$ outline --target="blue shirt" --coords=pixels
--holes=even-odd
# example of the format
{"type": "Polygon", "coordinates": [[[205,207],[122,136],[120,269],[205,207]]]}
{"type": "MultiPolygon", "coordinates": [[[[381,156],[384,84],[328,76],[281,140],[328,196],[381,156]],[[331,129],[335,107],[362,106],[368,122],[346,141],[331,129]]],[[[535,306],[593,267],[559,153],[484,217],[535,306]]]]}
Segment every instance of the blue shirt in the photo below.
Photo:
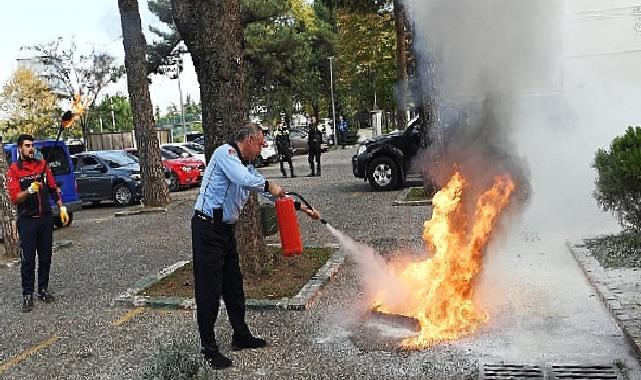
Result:
{"type": "Polygon", "coordinates": [[[238,148],[228,144],[223,144],[214,151],[205,171],[203,177],[198,198],[194,209],[212,217],[214,209],[223,209],[223,222],[229,224],[235,224],[251,192],[264,192],[266,179],[249,163],[246,167],[241,160],[241,156],[238,148]]]}

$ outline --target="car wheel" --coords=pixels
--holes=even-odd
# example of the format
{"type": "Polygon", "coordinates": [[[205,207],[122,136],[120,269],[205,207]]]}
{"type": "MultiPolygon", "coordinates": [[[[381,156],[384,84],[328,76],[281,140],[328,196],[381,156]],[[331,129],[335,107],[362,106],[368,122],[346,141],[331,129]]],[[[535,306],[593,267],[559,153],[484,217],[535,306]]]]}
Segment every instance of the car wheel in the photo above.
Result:
{"type": "Polygon", "coordinates": [[[73,213],[71,212],[68,213],[69,219],[68,223],[65,227],[65,224],[64,226],[59,216],[55,216],[53,219],[54,226],[57,228],[61,228],[66,227],[71,225],[73,220],[73,213]]]}
{"type": "Polygon", "coordinates": [[[257,155],[255,159],[255,167],[263,167],[264,165],[264,161],[261,155],[257,155]]]}
{"type": "Polygon", "coordinates": [[[378,157],[371,162],[368,168],[367,178],[371,186],[377,191],[387,191],[396,189],[399,182],[400,172],[396,163],[392,159],[385,157],[378,157]]]}
{"type": "Polygon", "coordinates": [[[180,185],[178,177],[174,172],[172,172],[169,179],[170,181],[169,185],[169,189],[171,192],[175,192],[179,190],[180,189],[180,185]]]}
{"type": "Polygon", "coordinates": [[[120,183],[115,186],[113,192],[113,199],[117,206],[122,207],[132,205],[134,202],[134,196],[132,192],[128,186],[124,183],[120,183]]]}

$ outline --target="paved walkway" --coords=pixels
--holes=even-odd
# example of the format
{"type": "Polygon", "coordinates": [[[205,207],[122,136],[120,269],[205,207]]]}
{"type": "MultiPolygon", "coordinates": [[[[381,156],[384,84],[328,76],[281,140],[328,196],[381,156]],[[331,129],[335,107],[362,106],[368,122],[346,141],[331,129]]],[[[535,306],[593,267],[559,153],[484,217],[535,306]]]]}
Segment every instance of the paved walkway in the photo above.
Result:
{"type": "MultiPolygon", "coordinates": [[[[224,378],[459,378],[467,373],[473,375],[480,361],[547,362],[554,361],[609,362],[619,360],[626,366],[636,369],[630,348],[613,320],[593,292],[567,249],[525,225],[513,223],[512,230],[491,249],[479,299],[489,310],[492,321],[472,337],[419,352],[403,352],[395,349],[403,330],[363,318],[368,306],[359,282],[359,269],[350,259],[311,309],[303,312],[251,311],[247,319],[255,333],[271,342],[267,349],[229,354],[234,361],[234,368],[216,374],[224,378]]],[[[191,313],[179,311],[127,310],[112,306],[112,299],[140,278],[178,261],[190,258],[189,222],[194,191],[180,194],[167,213],[119,218],[104,215],[94,210],[77,219],[72,227],[55,233],[55,239],[74,239],[74,246],[54,256],[51,287],[57,292],[60,301],[51,305],[37,304],[33,313],[19,314],[19,268],[0,268],[0,318],[4,327],[0,331],[0,377],[10,379],[138,379],[157,348],[170,342],[184,342],[196,354],[198,350],[195,322],[191,313]]],[[[429,215],[429,207],[396,207],[391,204],[400,192],[374,193],[366,183],[352,177],[350,164],[351,150],[331,151],[323,156],[323,177],[284,179],[280,181],[286,188],[300,192],[319,208],[331,223],[357,240],[371,244],[382,251],[418,245],[423,222],[429,215]]],[[[301,219],[305,241],[316,243],[335,242],[327,230],[317,222],[301,219]]],[[[228,353],[230,330],[226,317],[221,317],[218,328],[220,347],[228,353]]],[[[304,175],[308,171],[305,157],[297,156],[295,160],[297,174],[304,175]]],[[[275,180],[279,178],[278,166],[274,165],[262,171],[275,180]]]]}

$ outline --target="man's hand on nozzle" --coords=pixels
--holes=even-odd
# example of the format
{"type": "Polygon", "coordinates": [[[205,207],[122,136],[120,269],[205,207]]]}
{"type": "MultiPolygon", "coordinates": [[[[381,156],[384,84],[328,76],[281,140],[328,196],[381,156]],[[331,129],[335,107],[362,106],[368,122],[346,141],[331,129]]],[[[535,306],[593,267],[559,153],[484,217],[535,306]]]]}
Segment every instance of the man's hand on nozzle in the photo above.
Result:
{"type": "Polygon", "coordinates": [[[27,190],[29,194],[33,194],[39,191],[41,184],[38,182],[33,181],[27,190]]]}
{"type": "Polygon", "coordinates": [[[273,182],[269,182],[269,192],[273,195],[279,197],[281,197],[285,196],[285,191],[277,184],[273,182]]]}
{"type": "Polygon", "coordinates": [[[301,208],[301,210],[307,214],[311,219],[316,220],[320,219],[320,212],[312,208],[309,208],[303,205],[301,208]]]}

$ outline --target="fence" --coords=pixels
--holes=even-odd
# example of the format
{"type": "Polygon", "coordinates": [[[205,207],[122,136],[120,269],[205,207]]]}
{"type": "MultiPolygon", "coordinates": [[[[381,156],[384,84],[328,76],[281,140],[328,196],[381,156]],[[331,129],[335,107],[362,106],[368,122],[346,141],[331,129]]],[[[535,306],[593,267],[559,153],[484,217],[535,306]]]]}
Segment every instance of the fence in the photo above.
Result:
{"type": "MultiPolygon", "coordinates": [[[[86,135],[87,145],[87,150],[121,150],[129,148],[136,148],[135,134],[134,131],[123,131],[124,132],[96,133],[90,133],[86,135]]],[[[171,131],[167,129],[158,129],[157,133],[160,144],[171,143],[173,142],[173,137],[171,131]]]]}

